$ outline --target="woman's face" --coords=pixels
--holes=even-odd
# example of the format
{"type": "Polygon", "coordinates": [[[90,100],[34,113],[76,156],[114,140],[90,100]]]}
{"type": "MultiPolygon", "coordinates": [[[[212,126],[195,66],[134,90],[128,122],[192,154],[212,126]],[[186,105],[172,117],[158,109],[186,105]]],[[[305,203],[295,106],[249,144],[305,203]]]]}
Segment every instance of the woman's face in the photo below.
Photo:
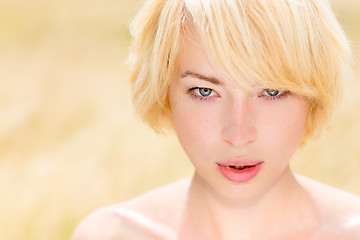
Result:
{"type": "Polygon", "coordinates": [[[220,72],[216,67],[212,65],[206,54],[197,42],[188,38],[184,43],[178,64],[178,72],[170,84],[169,97],[174,123],[178,137],[185,151],[195,167],[195,174],[209,187],[225,194],[238,194],[240,190],[244,197],[244,191],[251,195],[263,190],[281,176],[284,171],[288,171],[288,162],[303,137],[305,121],[308,109],[308,103],[304,98],[283,89],[262,89],[246,90],[239,85],[238,81],[245,81],[245,79],[230,79],[220,72]]]}

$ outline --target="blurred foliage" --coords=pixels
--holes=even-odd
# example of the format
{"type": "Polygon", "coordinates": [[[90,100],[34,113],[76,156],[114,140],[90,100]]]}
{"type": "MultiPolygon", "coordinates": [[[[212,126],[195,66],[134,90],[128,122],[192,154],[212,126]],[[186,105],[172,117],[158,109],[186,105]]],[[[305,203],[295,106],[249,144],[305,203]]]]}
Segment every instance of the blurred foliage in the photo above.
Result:
{"type": "MultiPolygon", "coordinates": [[[[157,136],[137,119],[132,109],[126,68],[123,63],[126,56],[130,38],[127,26],[130,18],[139,9],[140,1],[110,0],[31,0],[0,0],[0,9],[0,132],[0,213],[0,239],[55,240],[68,239],[77,223],[88,213],[96,208],[128,199],[156,187],[191,174],[192,169],[174,136],[157,136]]],[[[320,140],[309,144],[294,156],[293,167],[296,171],[342,189],[360,194],[360,178],[359,117],[360,98],[358,92],[360,88],[358,79],[350,79],[346,84],[344,103],[335,116],[332,132],[320,140]]],[[[360,44],[359,12],[360,4],[357,0],[332,1],[339,19],[353,43],[357,60],[359,55],[360,44]]],[[[358,61],[353,68],[358,69],[358,61]]]]}

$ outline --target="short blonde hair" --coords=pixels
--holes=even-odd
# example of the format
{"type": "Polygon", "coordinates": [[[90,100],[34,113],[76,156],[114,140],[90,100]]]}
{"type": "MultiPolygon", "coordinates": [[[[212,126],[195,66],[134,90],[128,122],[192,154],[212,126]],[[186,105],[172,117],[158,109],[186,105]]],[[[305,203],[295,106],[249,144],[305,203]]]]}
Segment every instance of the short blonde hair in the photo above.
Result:
{"type": "Polygon", "coordinates": [[[176,61],[186,29],[191,29],[207,53],[214,61],[216,65],[234,79],[247,79],[239,82],[245,86],[261,86],[267,88],[275,88],[286,89],[307,98],[310,103],[305,129],[304,140],[312,135],[316,135],[328,122],[340,95],[342,82],[350,73],[351,52],[349,42],[334,15],[326,0],[148,0],[129,27],[134,39],[128,60],[130,64],[133,100],[137,113],[157,132],[163,132],[164,128],[172,127],[171,111],[168,100],[168,91],[169,83],[176,69],[176,61]]]}

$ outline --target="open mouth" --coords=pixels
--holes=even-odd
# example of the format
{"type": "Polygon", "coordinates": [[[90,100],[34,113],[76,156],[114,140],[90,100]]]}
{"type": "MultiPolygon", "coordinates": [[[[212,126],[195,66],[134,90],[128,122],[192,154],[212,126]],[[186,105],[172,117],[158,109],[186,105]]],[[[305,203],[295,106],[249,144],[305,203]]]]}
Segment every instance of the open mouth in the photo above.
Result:
{"type": "MultiPolygon", "coordinates": [[[[253,164],[251,163],[246,165],[245,163],[239,163],[245,165],[237,165],[219,164],[218,162],[218,168],[222,175],[229,180],[236,183],[245,182],[249,181],[250,180],[256,176],[261,169],[264,163],[265,162],[260,162],[253,164]]],[[[230,163],[233,164],[235,163],[230,163]]]]}
{"type": "Polygon", "coordinates": [[[242,170],[248,168],[250,168],[255,166],[257,165],[247,165],[241,166],[229,165],[229,167],[237,170],[242,170]]]}

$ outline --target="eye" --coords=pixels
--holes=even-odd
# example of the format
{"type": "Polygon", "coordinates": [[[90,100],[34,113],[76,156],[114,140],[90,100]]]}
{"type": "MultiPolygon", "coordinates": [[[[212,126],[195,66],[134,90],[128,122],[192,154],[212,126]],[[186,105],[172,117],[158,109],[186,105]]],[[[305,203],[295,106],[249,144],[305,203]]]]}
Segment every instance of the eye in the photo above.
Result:
{"type": "Polygon", "coordinates": [[[194,95],[198,97],[203,98],[213,97],[217,96],[217,94],[214,90],[210,88],[205,88],[195,87],[188,90],[194,95]]]}
{"type": "Polygon", "coordinates": [[[290,91],[286,90],[277,89],[273,89],[267,88],[268,89],[265,89],[257,96],[261,97],[265,97],[267,99],[273,100],[277,100],[287,96],[287,95],[291,93],[290,91]]]}
{"type": "Polygon", "coordinates": [[[211,99],[220,97],[218,93],[214,90],[210,88],[198,87],[195,87],[188,89],[188,94],[196,99],[201,100],[209,100],[211,99]]]}
{"type": "Polygon", "coordinates": [[[264,91],[262,93],[263,95],[273,97],[281,95],[285,92],[284,90],[276,89],[264,89],[264,91]]]}
{"type": "Polygon", "coordinates": [[[213,90],[209,88],[199,88],[195,89],[195,91],[197,94],[203,96],[201,97],[206,97],[211,96],[211,95],[213,92],[213,90]]]}

